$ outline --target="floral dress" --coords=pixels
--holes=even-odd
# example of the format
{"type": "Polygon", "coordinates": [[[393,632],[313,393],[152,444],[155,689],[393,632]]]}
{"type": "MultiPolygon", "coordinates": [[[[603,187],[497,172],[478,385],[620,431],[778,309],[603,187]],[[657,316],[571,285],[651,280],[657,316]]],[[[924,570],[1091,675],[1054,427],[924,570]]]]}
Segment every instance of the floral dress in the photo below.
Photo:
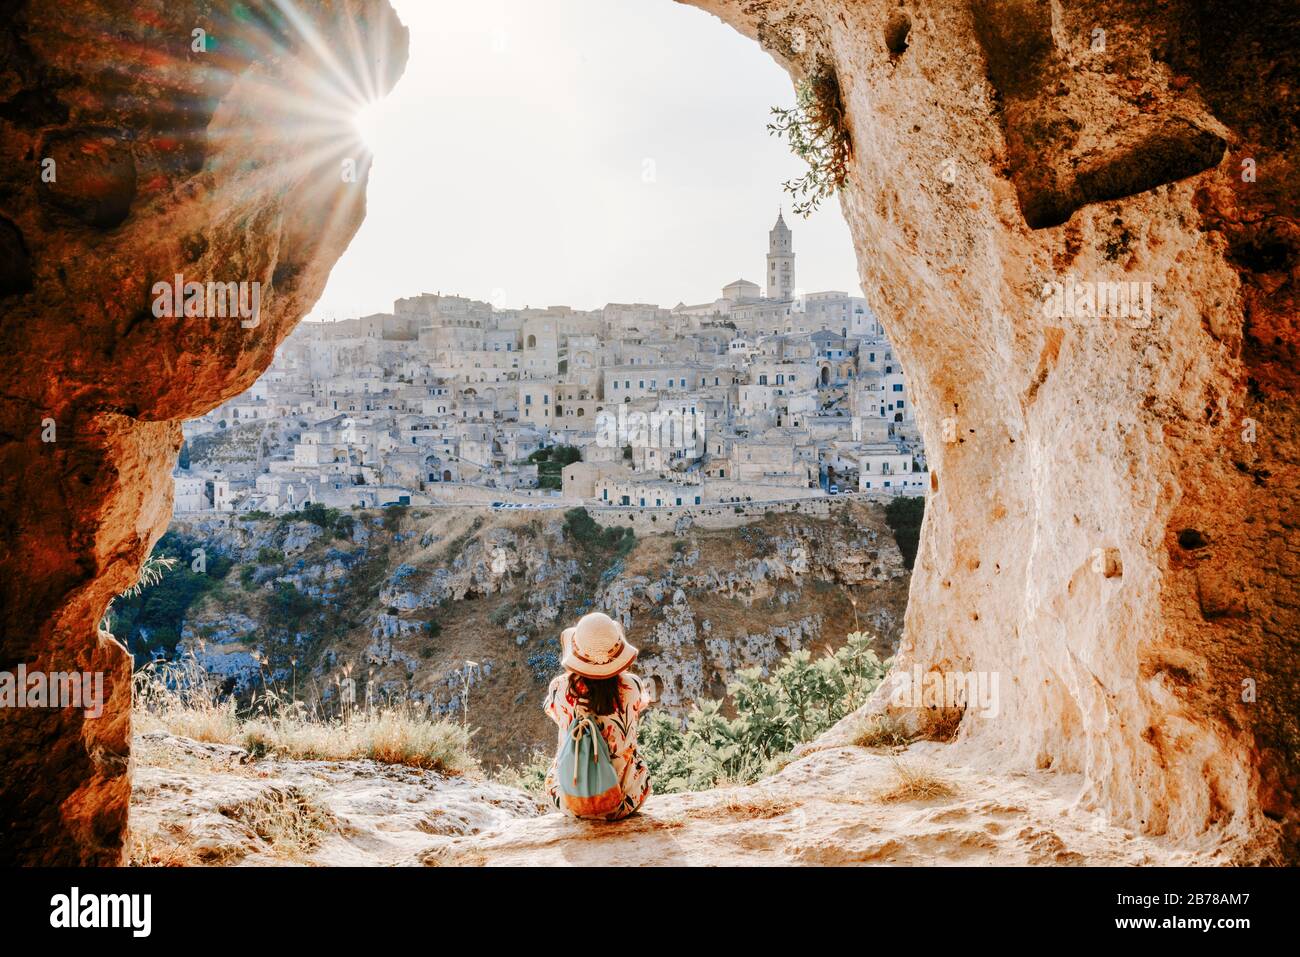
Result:
{"type": "MultiPolygon", "coordinates": [[[[612,715],[591,715],[604,737],[624,798],[614,811],[604,816],[605,820],[619,820],[637,811],[651,792],[648,768],[637,753],[637,737],[640,715],[651,702],[651,695],[642,680],[627,671],[620,674],[619,707],[612,715]]],[[[546,776],[546,792],[551,802],[556,808],[569,813],[563,805],[556,781],[556,768],[559,750],[564,744],[566,731],[576,713],[591,714],[570,692],[567,672],[554,678],[548,689],[544,703],[544,710],[559,726],[557,753],[546,776]]]]}

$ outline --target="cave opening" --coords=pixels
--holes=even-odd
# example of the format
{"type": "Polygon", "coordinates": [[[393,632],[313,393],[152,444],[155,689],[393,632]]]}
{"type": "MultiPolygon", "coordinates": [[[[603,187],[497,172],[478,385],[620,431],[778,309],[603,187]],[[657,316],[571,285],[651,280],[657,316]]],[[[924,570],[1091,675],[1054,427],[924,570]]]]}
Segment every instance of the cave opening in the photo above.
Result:
{"type": "MultiPolygon", "coordinates": [[[[1250,245],[1260,216],[1292,223],[1297,189],[1284,151],[1295,127],[1258,79],[1260,56],[1288,74],[1286,16],[1267,3],[1252,22],[1188,1],[1115,30],[1107,4],[1085,1],[1045,18],[1030,4],[805,3],[779,14],[726,0],[700,2],[761,48],[795,80],[820,82],[853,144],[838,190],[862,285],[915,387],[887,418],[914,416],[932,466],[903,631],[884,709],[913,738],[948,740],[943,760],[1016,773],[1043,769],[1068,795],[1069,808],[1223,861],[1294,859],[1294,668],[1276,650],[1296,630],[1293,568],[1277,555],[1294,542],[1294,294],[1281,239],[1250,245]],[[932,707],[925,690],[942,685],[967,694],[961,707],[932,707]],[[1119,283],[1149,283],[1137,306],[1117,300],[1119,283]],[[1070,289],[1069,306],[1045,311],[1040,290],[1070,289]],[[1222,30],[1223,44],[1191,42],[1204,30],[1222,30]]],[[[32,171],[0,193],[0,289],[5,311],[4,464],[4,662],[106,675],[103,716],[4,710],[2,816],[28,824],[3,838],[5,860],[52,863],[117,863],[129,801],[131,666],[119,643],[96,630],[111,599],[131,586],[169,520],[182,423],[254,387],[358,230],[374,168],[321,147],[286,154],[283,116],[261,111],[267,90],[320,71],[350,77],[326,99],[377,103],[405,64],[407,35],[383,0],[337,0],[307,12],[279,2],[238,23],[222,3],[204,14],[179,3],[157,22],[132,19],[126,3],[103,3],[105,35],[133,37],[119,63],[85,59],[52,12],[20,4],[5,51],[17,89],[0,113],[7,167],[32,171]],[[271,288],[252,327],[200,311],[159,317],[148,291],[179,262],[223,285],[231,264],[271,288]],[[152,46],[169,52],[159,63],[137,53],[152,46]],[[64,172],[40,180],[41,160],[64,172]]],[[[396,498],[376,516],[337,513],[283,491],[307,524],[343,543],[368,526],[391,537],[415,504],[396,498]]],[[[294,583],[264,581],[285,626],[312,612],[294,583]]],[[[446,679],[471,703],[491,679],[482,662],[468,660],[446,679]]],[[[626,541],[573,520],[566,529],[612,563],[626,541]]],[[[339,483],[369,506],[384,506],[385,477],[358,475],[339,483]]],[[[350,132],[382,145],[385,107],[373,105],[350,132]]],[[[215,506],[239,490],[214,475],[189,486],[215,506]]],[[[666,166],[643,152],[629,154],[644,186],[662,182],[666,166]]],[[[390,590],[378,642],[411,618],[390,590]]],[[[512,558],[534,529],[484,551],[484,567],[512,558]]],[[[553,331],[541,315],[518,359],[532,362],[553,331]]],[[[196,544],[181,557],[196,576],[223,558],[196,544]]],[[[442,535],[457,552],[484,528],[470,523],[442,535]]],[[[322,458],[351,470],[355,433],[322,458]]],[[[716,512],[740,514],[755,498],[739,488],[716,512]]],[[[266,544],[268,567],[291,559],[280,541],[266,544]]],[[[456,623],[428,616],[419,625],[431,636],[456,623]]],[[[462,482],[461,466],[443,463],[442,486],[462,482]]],[[[762,277],[783,281],[782,249],[762,277]]],[[[871,481],[894,481],[894,463],[884,460],[871,481]]],[[[480,281],[487,304],[511,294],[480,281]]],[[[744,459],[716,472],[739,481],[744,459]]],[[[643,494],[614,489],[631,510],[643,494]]]]}

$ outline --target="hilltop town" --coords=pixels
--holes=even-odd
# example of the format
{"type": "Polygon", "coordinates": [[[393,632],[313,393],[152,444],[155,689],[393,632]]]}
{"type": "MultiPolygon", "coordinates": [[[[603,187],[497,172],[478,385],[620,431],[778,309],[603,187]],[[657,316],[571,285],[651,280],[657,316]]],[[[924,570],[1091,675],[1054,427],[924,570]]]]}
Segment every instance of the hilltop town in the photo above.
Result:
{"type": "Polygon", "coordinates": [[[793,234],[780,215],[769,235],[764,288],[743,278],[727,284],[716,301],[694,305],[613,304],[587,311],[561,306],[513,309],[457,296],[428,293],[395,301],[393,311],[338,321],[301,323],[279,349],[273,364],[248,392],[185,424],[186,443],[176,475],[176,512],[289,512],[313,503],[335,508],[476,503],[500,508],[573,506],[628,510],[628,521],[655,509],[675,514],[743,503],[779,503],[853,493],[924,495],[930,480],[903,369],[866,299],[835,291],[805,293],[797,287],[793,234]]]}

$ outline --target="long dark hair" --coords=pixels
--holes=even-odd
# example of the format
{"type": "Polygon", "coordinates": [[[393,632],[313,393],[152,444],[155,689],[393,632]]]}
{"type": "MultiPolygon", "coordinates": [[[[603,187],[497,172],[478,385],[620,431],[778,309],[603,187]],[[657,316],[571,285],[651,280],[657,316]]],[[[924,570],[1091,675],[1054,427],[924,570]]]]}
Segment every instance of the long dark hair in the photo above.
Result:
{"type": "Polygon", "coordinates": [[[590,678],[570,671],[568,679],[569,692],[585,709],[598,716],[612,715],[618,710],[620,702],[620,676],[616,675],[606,678],[590,678]]]}

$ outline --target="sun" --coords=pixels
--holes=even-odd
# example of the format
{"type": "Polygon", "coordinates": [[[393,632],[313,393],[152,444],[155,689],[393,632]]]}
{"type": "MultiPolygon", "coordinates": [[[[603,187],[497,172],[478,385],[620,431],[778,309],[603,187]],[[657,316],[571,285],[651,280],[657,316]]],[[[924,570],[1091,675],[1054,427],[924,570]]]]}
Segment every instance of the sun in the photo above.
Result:
{"type": "Polygon", "coordinates": [[[352,117],[352,125],[363,145],[372,153],[377,152],[381,143],[387,137],[387,112],[384,108],[384,99],[378,99],[366,103],[359,108],[352,117]]]}

